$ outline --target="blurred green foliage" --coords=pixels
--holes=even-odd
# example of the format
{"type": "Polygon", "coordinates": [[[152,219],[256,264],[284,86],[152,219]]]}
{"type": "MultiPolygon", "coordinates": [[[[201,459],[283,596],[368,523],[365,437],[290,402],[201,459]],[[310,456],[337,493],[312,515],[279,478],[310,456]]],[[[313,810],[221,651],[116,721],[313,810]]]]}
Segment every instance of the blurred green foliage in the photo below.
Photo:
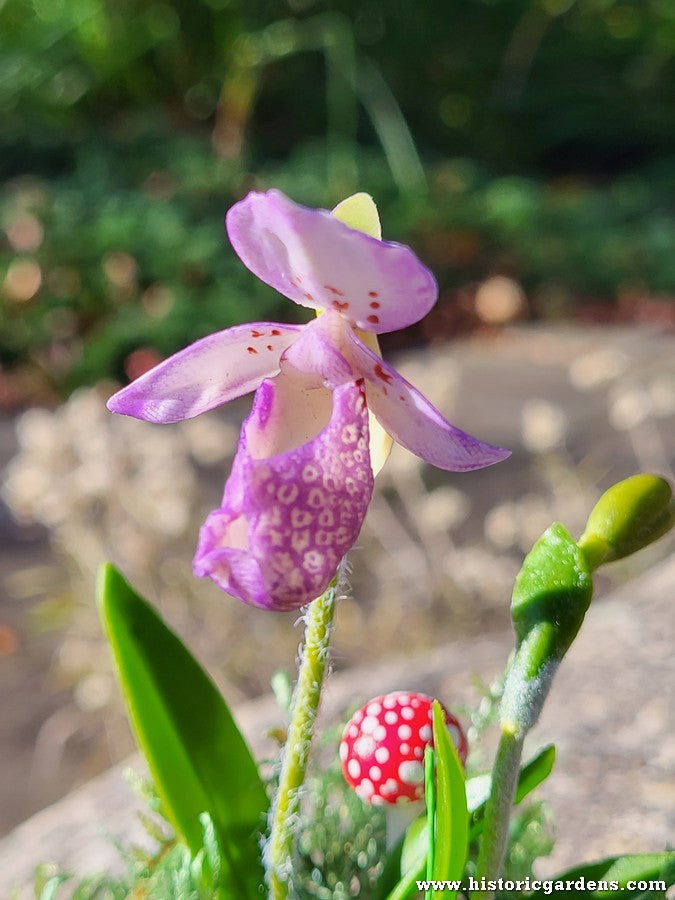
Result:
{"type": "Polygon", "coordinates": [[[163,355],[206,333],[245,319],[292,318],[294,310],[244,271],[227,244],[221,223],[226,207],[252,187],[279,186],[300,202],[329,206],[358,187],[375,194],[388,237],[410,241],[439,276],[446,312],[462,289],[500,272],[523,284],[536,314],[555,314],[575,296],[611,301],[630,292],[672,295],[675,284],[675,219],[667,200],[675,185],[675,144],[671,118],[675,77],[675,5],[669,0],[426,0],[418,5],[391,0],[4,0],[0,5],[0,260],[0,367],[30,366],[63,391],[103,376],[126,377],[158,354],[163,355]],[[147,348],[147,358],[128,361],[137,348],[147,348]]]}

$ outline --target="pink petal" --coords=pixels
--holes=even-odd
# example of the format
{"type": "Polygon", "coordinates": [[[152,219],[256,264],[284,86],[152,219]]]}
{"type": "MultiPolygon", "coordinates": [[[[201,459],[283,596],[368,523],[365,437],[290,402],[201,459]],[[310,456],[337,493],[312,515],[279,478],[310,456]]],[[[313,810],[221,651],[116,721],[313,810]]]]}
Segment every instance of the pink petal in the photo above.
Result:
{"type": "Polygon", "coordinates": [[[262,280],[296,303],[315,309],[335,309],[363,330],[381,333],[403,328],[423,318],[436,302],[437,286],[433,276],[408,247],[375,239],[342,223],[327,211],[310,209],[294,203],[277,190],[264,193],[251,193],[228,211],[226,219],[228,233],[234,249],[247,267],[262,280]]]}
{"type": "Polygon", "coordinates": [[[304,327],[265,322],[259,322],[234,327],[205,337],[168,358],[111,397],[107,405],[111,411],[156,423],[172,423],[193,417],[256,389],[264,378],[278,374],[280,356],[298,337],[304,327]]]}
{"type": "Polygon", "coordinates": [[[338,387],[333,394],[333,408],[330,423],[312,440],[284,453],[266,458],[256,458],[250,453],[249,438],[260,446],[260,433],[272,428],[281,415],[275,407],[285,404],[278,392],[278,380],[264,381],[256,395],[252,412],[243,429],[232,473],[226,486],[221,509],[212,512],[202,528],[194,565],[195,575],[211,577],[222,589],[248,604],[279,611],[296,609],[315,599],[326,589],[341,560],[359,534],[373,488],[373,478],[368,455],[368,421],[363,388],[353,382],[338,387]]]}
{"type": "Polygon", "coordinates": [[[451,471],[466,471],[486,467],[507,458],[510,451],[484,443],[451,425],[432,404],[394,369],[372,352],[352,331],[345,329],[350,345],[348,354],[356,372],[365,379],[367,403],[379,422],[396,441],[418,456],[436,467],[451,471]]]}

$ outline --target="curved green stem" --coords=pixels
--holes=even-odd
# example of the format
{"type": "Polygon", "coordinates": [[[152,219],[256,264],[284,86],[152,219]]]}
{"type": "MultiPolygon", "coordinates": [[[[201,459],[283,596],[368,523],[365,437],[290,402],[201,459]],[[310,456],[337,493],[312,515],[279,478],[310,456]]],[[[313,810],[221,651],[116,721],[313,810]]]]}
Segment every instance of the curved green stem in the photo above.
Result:
{"type": "Polygon", "coordinates": [[[291,709],[291,719],[283,755],[278,788],[271,811],[271,829],[266,861],[270,888],[270,900],[283,900],[289,896],[294,830],[299,808],[299,790],[304,782],[309,753],[327,661],[331,629],[337,598],[337,577],[331,583],[325,593],[309,605],[306,620],[305,642],[291,709]]]}
{"type": "MultiPolygon", "coordinates": [[[[498,878],[501,872],[506,850],[511,810],[514,800],[518,779],[524,739],[524,734],[510,730],[507,726],[503,724],[500,741],[493,769],[491,793],[486,806],[482,838],[475,877],[479,883],[484,876],[487,880],[498,878]]],[[[493,891],[477,891],[472,894],[472,900],[484,899],[494,895],[493,891]]]]}
{"type": "MultiPolygon", "coordinates": [[[[475,876],[477,881],[493,881],[501,876],[508,840],[510,818],[516,792],[525,737],[537,720],[543,704],[548,695],[558,662],[556,655],[557,641],[555,628],[550,622],[542,621],[532,627],[518,648],[506,678],[500,712],[501,735],[492,773],[490,795],[486,805],[483,832],[475,876]]],[[[494,890],[472,892],[472,900],[486,900],[494,896],[494,890]]]]}

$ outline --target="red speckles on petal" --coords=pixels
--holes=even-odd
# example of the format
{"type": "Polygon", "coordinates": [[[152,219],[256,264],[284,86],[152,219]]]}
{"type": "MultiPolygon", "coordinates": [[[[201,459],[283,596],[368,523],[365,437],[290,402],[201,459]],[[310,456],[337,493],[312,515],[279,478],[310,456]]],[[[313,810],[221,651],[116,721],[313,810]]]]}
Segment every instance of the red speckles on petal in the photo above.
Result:
{"type": "Polygon", "coordinates": [[[373,314],[374,315],[370,315],[367,317],[367,321],[373,324],[378,324],[380,320],[378,316],[373,314]]]}
{"type": "Polygon", "coordinates": [[[271,334],[271,335],[276,336],[277,336],[281,335],[281,331],[278,329],[272,329],[271,334]]]}
{"type": "Polygon", "coordinates": [[[371,301],[369,305],[371,309],[379,309],[381,304],[377,301],[371,301]]]}
{"type": "Polygon", "coordinates": [[[349,309],[349,301],[343,301],[333,300],[331,304],[333,308],[339,311],[343,311],[349,309]]]}
{"type": "Polygon", "coordinates": [[[308,300],[310,301],[314,301],[314,299],[313,295],[309,292],[304,292],[303,296],[308,300]]]}
{"type": "Polygon", "coordinates": [[[267,350],[269,351],[273,351],[274,348],[272,344],[268,344],[267,346],[267,350]]]}
{"type": "Polygon", "coordinates": [[[257,338],[264,335],[264,332],[261,332],[256,330],[252,330],[251,333],[251,337],[256,338],[257,338]]]}
{"type": "Polygon", "coordinates": [[[322,287],[330,292],[338,296],[343,297],[344,293],[342,291],[331,285],[326,284],[322,287]]]}
{"type": "Polygon", "coordinates": [[[247,348],[247,352],[251,355],[256,355],[258,351],[253,347],[249,346],[247,348]]]}
{"type": "Polygon", "coordinates": [[[372,298],[375,298],[379,296],[379,293],[376,291],[372,290],[368,292],[368,296],[372,298]]]}
{"type": "Polygon", "coordinates": [[[390,384],[392,381],[392,375],[385,371],[379,363],[376,363],[373,370],[376,377],[377,377],[387,384],[390,384]]]}

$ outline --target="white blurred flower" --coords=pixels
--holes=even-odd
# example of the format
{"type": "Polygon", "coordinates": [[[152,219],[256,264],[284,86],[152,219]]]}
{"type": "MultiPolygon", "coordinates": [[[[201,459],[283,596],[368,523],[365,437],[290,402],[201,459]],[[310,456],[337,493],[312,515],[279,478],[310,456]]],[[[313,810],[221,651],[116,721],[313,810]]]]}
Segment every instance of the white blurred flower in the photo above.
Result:
{"type": "Polygon", "coordinates": [[[616,348],[604,348],[580,356],[571,363],[569,370],[569,378],[572,385],[580,390],[590,390],[612,381],[621,375],[626,369],[628,362],[626,355],[616,348]]]}
{"type": "Polygon", "coordinates": [[[92,672],[78,682],[74,690],[74,700],[78,707],[85,713],[93,713],[105,708],[113,698],[115,687],[114,681],[110,674],[92,672]]]}
{"type": "Polygon", "coordinates": [[[521,411],[521,427],[523,444],[529,451],[535,453],[544,452],[555,448],[563,443],[567,432],[568,424],[567,418],[562,408],[547,401],[536,399],[525,402],[521,411]]]}
{"type": "Polygon", "coordinates": [[[635,386],[619,390],[612,397],[609,410],[611,424],[618,430],[629,430],[640,424],[649,417],[652,411],[652,404],[650,395],[644,388],[635,386]]]}
{"type": "Polygon", "coordinates": [[[653,415],[659,418],[665,418],[675,413],[675,374],[663,374],[653,379],[649,386],[649,392],[653,415]]]}
{"type": "Polygon", "coordinates": [[[493,546],[500,550],[506,550],[518,544],[519,536],[518,511],[515,502],[506,502],[493,507],[487,514],[484,521],[484,532],[487,539],[493,546]]]}
{"type": "Polygon", "coordinates": [[[467,519],[470,509],[470,501],[465,493],[450,485],[444,485],[421,497],[418,514],[428,528],[438,531],[443,531],[455,528],[467,519]]]}

